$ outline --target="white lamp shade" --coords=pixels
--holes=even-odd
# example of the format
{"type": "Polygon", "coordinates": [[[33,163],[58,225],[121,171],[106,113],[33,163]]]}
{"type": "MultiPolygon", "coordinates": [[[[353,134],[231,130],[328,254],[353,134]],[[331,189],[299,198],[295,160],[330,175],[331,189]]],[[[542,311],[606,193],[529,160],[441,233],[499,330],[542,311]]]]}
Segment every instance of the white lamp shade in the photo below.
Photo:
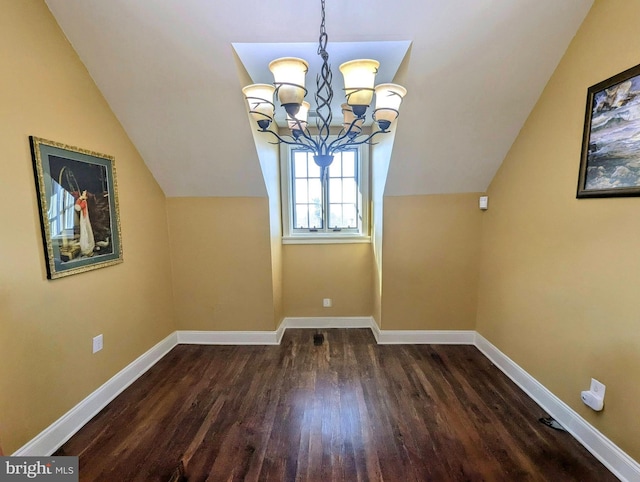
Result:
{"type": "Polygon", "coordinates": [[[365,59],[359,59],[343,63],[339,68],[344,77],[345,93],[348,105],[370,106],[373,95],[373,89],[375,81],[375,76],[378,72],[379,62],[375,60],[365,59]]]}
{"type": "Polygon", "coordinates": [[[297,129],[300,130],[305,130],[307,126],[308,113],[310,108],[310,104],[308,102],[304,101],[295,117],[295,121],[291,116],[287,115],[287,119],[288,125],[291,130],[297,129]]]}
{"type": "Polygon", "coordinates": [[[253,119],[257,121],[268,119],[273,120],[274,111],[273,98],[275,87],[268,84],[253,84],[243,88],[242,91],[249,106],[249,110],[253,119]]]}
{"type": "Polygon", "coordinates": [[[308,70],[308,64],[304,59],[289,57],[275,59],[269,64],[269,68],[274,77],[274,82],[278,88],[278,97],[281,104],[302,104],[305,94],[305,77],[308,70]]]}
{"type": "Polygon", "coordinates": [[[376,86],[375,91],[376,96],[375,113],[375,119],[378,121],[383,120],[392,122],[397,118],[400,105],[404,96],[406,95],[407,91],[404,87],[396,84],[387,83],[376,86]]]}

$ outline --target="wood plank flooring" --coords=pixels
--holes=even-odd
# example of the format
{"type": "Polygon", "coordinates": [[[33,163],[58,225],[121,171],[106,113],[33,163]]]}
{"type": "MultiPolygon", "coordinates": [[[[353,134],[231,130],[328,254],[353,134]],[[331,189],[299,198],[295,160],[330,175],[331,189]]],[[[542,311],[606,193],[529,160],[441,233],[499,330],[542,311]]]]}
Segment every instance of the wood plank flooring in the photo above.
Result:
{"type": "Polygon", "coordinates": [[[537,421],[547,415],[473,346],[423,345],[377,345],[369,329],[325,329],[323,346],[313,346],[313,330],[287,330],[279,346],[177,346],[58,450],[57,455],[80,455],[80,480],[89,481],[249,481],[597,481],[618,480],[566,432],[557,431],[537,421]],[[184,476],[177,470],[183,464],[184,476]]]}

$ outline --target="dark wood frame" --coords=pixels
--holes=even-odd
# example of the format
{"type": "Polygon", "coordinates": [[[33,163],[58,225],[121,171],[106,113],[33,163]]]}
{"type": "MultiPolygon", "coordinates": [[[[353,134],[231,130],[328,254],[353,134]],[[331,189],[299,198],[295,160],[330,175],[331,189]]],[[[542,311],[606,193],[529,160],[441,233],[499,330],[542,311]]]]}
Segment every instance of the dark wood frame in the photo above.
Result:
{"type": "MultiPolygon", "coordinates": [[[[615,120],[616,111],[622,108],[626,103],[619,106],[608,104],[606,110],[595,112],[597,100],[607,96],[605,91],[614,92],[628,81],[640,82],[640,64],[588,88],[581,156],[577,194],[577,198],[600,197],[640,196],[640,168],[633,167],[638,176],[636,185],[620,187],[591,188],[587,187],[589,169],[593,167],[593,155],[600,147],[594,142],[592,129],[595,120],[603,117],[607,117],[606,121],[615,120]]],[[[628,92],[626,102],[640,96],[640,92],[628,92]]],[[[640,148],[632,162],[640,166],[640,148]]],[[[611,136],[610,141],[615,141],[623,138],[611,136]]],[[[606,179],[612,179],[611,172],[606,179]]],[[[636,134],[640,137],[640,127],[636,134]]],[[[606,169],[602,168],[603,174],[606,169]]]]}
{"type": "Polygon", "coordinates": [[[117,185],[113,157],[47,140],[29,136],[37,191],[47,279],[54,279],[113,265],[123,261],[117,185]]]}

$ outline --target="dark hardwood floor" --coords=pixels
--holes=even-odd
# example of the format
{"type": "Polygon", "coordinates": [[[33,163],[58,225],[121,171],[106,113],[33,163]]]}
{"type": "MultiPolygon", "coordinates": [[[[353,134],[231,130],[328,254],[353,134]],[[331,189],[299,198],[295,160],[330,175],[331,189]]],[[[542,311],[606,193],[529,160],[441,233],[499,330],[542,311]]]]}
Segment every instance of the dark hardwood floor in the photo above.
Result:
{"type": "Polygon", "coordinates": [[[211,346],[179,345],[109,405],[62,447],[57,454],[79,455],[81,481],[157,481],[180,480],[178,465],[183,464],[185,481],[435,481],[603,481],[618,480],[569,434],[549,428],[538,421],[547,415],[473,346],[421,345],[377,345],[369,329],[324,329],[325,343],[314,347],[312,330],[287,330],[280,346],[211,346]]]}

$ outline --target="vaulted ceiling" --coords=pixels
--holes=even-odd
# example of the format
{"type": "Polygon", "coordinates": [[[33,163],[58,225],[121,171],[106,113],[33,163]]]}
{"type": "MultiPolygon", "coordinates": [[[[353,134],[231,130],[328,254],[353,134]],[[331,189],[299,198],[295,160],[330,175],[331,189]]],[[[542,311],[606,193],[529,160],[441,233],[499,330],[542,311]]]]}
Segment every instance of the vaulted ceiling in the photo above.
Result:
{"type": "MultiPolygon", "coordinates": [[[[167,196],[262,196],[266,192],[240,88],[250,76],[231,44],[318,42],[321,0],[235,0],[231,1],[213,0],[46,0],[49,8],[167,196]]],[[[329,37],[329,55],[332,42],[411,42],[394,80],[408,89],[399,120],[386,189],[388,195],[402,195],[484,191],[491,180],[594,0],[367,0],[326,0],[326,26],[329,37]]],[[[319,63],[319,58],[306,58],[311,63],[319,63]]],[[[334,77],[340,75],[334,63],[334,77]]]]}

